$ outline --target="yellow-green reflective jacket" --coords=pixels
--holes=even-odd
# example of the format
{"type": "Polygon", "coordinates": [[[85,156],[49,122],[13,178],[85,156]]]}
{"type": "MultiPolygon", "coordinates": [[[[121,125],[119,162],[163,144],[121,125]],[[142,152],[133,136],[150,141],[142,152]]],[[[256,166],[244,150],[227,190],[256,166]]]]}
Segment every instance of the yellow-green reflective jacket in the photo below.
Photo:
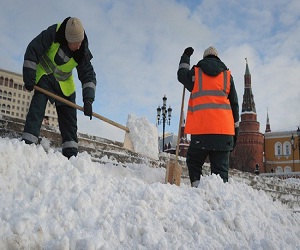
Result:
{"type": "MultiPolygon", "coordinates": [[[[55,78],[59,83],[62,91],[65,96],[69,96],[75,92],[76,88],[72,74],[72,70],[78,65],[73,58],[63,57],[65,62],[64,64],[60,65],[56,64],[54,59],[57,53],[64,53],[60,48],[60,43],[53,43],[48,50],[41,58],[36,70],[36,84],[40,80],[43,75],[53,74],[55,78]]],[[[57,24],[57,31],[61,25],[57,24]]]]}

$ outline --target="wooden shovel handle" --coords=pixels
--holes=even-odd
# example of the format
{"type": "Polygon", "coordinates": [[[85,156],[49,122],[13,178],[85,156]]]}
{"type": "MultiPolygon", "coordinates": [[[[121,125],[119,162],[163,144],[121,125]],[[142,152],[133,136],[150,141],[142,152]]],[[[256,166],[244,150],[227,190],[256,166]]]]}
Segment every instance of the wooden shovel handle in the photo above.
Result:
{"type": "MultiPolygon", "coordinates": [[[[70,106],[79,110],[84,111],[83,107],[80,106],[68,100],[44,89],[36,85],[35,84],[34,89],[42,93],[59,101],[70,106]]],[[[116,127],[117,127],[127,132],[128,133],[130,132],[128,127],[122,125],[109,119],[98,114],[94,112],[92,112],[92,116],[93,116],[116,127]]]]}

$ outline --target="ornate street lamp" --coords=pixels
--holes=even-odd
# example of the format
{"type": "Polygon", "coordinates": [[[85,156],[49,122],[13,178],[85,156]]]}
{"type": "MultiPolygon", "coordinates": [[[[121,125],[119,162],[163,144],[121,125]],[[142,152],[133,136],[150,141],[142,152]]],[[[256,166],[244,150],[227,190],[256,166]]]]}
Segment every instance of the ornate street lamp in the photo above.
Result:
{"type": "Polygon", "coordinates": [[[162,122],[163,128],[163,143],[162,152],[164,152],[164,148],[165,130],[165,124],[170,125],[171,117],[172,113],[172,109],[170,105],[168,109],[167,110],[166,100],[167,102],[167,98],[164,94],[163,100],[163,104],[162,107],[158,106],[157,111],[157,123],[159,126],[162,122]]]}
{"type": "Polygon", "coordinates": [[[295,171],[294,164],[294,153],[297,148],[298,150],[298,160],[300,163],[300,129],[298,125],[298,128],[296,132],[297,132],[298,140],[299,141],[295,142],[295,139],[292,132],[291,140],[291,144],[293,152],[293,166],[294,170],[292,171],[295,171]]]}
{"type": "Polygon", "coordinates": [[[299,125],[297,130],[298,140],[298,160],[300,164],[300,130],[299,125]]]}
{"type": "Polygon", "coordinates": [[[295,171],[294,162],[294,152],[296,148],[295,147],[295,142],[294,137],[292,132],[291,141],[291,145],[292,149],[293,153],[292,151],[293,157],[293,171],[295,171]]]}

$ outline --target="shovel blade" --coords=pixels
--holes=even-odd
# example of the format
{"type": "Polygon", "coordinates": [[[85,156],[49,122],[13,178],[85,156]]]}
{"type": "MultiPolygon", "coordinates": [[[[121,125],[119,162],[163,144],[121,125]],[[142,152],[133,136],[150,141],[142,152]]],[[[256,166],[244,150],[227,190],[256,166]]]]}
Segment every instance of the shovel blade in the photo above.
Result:
{"type": "Polygon", "coordinates": [[[126,132],[125,134],[123,147],[126,149],[130,150],[131,151],[135,152],[134,149],[133,144],[130,137],[129,132],[126,132]]]}
{"type": "Polygon", "coordinates": [[[165,182],[167,183],[174,184],[178,186],[180,186],[181,179],[182,167],[178,162],[170,161],[168,163],[167,161],[166,171],[165,182]]]}

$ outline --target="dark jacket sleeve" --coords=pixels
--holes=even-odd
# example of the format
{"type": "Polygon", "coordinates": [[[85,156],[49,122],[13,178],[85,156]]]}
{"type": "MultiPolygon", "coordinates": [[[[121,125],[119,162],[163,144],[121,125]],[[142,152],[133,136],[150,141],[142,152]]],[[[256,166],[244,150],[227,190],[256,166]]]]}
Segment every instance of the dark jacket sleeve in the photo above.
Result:
{"type": "Polygon", "coordinates": [[[49,49],[55,38],[57,24],[51,26],[47,29],[43,31],[28,44],[24,57],[23,70],[23,80],[25,84],[26,85],[30,86],[34,86],[35,82],[36,74],[36,68],[40,60],[40,57],[49,49]]]}
{"type": "Polygon", "coordinates": [[[231,75],[230,80],[231,87],[230,85],[230,91],[228,96],[230,103],[232,111],[235,124],[235,127],[238,127],[239,117],[239,109],[238,98],[234,83],[233,77],[231,75]]]}
{"type": "Polygon", "coordinates": [[[232,149],[234,149],[236,145],[237,139],[239,132],[239,109],[238,98],[234,83],[233,78],[231,75],[230,82],[231,86],[230,87],[230,92],[228,96],[230,103],[234,120],[235,134],[233,137],[233,145],[232,149]]]}
{"type": "Polygon", "coordinates": [[[193,67],[190,71],[190,58],[188,55],[184,54],[181,57],[179,65],[179,68],[177,72],[177,77],[178,81],[182,83],[188,91],[192,92],[194,85],[193,77],[194,75],[194,71],[193,67]]]}
{"type": "Polygon", "coordinates": [[[96,83],[96,74],[92,65],[91,60],[93,57],[89,49],[87,39],[84,45],[84,51],[82,60],[80,62],[77,67],[78,77],[82,84],[82,87],[83,101],[88,101],[93,102],[95,98],[95,93],[97,81],[96,83]]]}

